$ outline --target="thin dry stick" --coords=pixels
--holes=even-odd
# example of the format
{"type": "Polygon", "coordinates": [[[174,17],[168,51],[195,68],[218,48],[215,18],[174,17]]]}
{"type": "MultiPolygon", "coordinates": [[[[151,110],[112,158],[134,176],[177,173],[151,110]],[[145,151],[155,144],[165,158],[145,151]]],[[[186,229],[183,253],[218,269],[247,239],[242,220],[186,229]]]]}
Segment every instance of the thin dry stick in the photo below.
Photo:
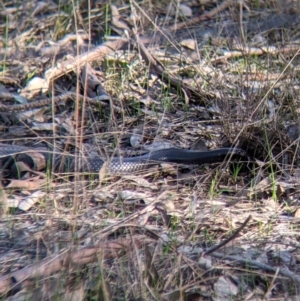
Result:
{"type": "Polygon", "coordinates": [[[215,58],[211,60],[211,63],[215,64],[220,62],[225,61],[228,59],[233,58],[244,57],[242,56],[248,55],[246,56],[254,55],[258,56],[266,54],[274,55],[279,54],[291,53],[295,51],[299,51],[299,45],[295,45],[291,44],[292,45],[284,45],[286,46],[280,48],[274,47],[259,47],[261,48],[245,46],[246,47],[235,47],[235,50],[229,51],[227,52],[223,55],[215,58]]]}
{"type": "MultiPolygon", "coordinates": [[[[66,92],[58,96],[54,96],[53,98],[47,98],[29,103],[25,104],[17,105],[6,105],[0,104],[0,112],[15,112],[25,110],[42,107],[49,105],[53,103],[55,104],[60,102],[61,101],[65,101],[69,99],[73,99],[81,101],[85,99],[89,104],[96,105],[100,105],[103,107],[108,107],[109,105],[107,102],[103,101],[103,100],[107,100],[107,96],[104,96],[102,101],[101,96],[96,99],[94,99],[89,97],[85,97],[81,95],[77,94],[73,92],[66,92]]],[[[113,109],[119,112],[120,112],[120,109],[114,105],[113,109]]]]}
{"type": "Polygon", "coordinates": [[[222,4],[213,9],[209,12],[205,13],[190,20],[175,24],[169,28],[171,29],[169,30],[177,30],[182,28],[187,27],[194,24],[194,23],[198,23],[200,22],[211,18],[223,10],[225,10],[232,2],[232,0],[224,0],[222,4]]]}
{"type": "Polygon", "coordinates": [[[251,219],[252,217],[250,214],[248,217],[240,227],[235,232],[235,233],[225,240],[218,245],[214,246],[210,248],[202,254],[204,255],[202,256],[208,255],[214,252],[222,247],[235,238],[245,227],[251,219]]]}
{"type": "Polygon", "coordinates": [[[264,294],[265,300],[269,300],[267,299],[269,298],[274,287],[275,280],[277,279],[279,271],[279,268],[277,268],[276,273],[274,275],[266,293],[264,294]]]}
{"type": "Polygon", "coordinates": [[[291,64],[298,55],[300,52],[300,47],[298,50],[292,58],[285,67],[278,78],[269,89],[266,93],[262,99],[256,107],[250,117],[250,120],[252,120],[254,115],[262,104],[262,102],[263,104],[270,93],[272,90],[273,92],[274,87],[281,78],[285,72],[290,66],[291,64]]]}
{"type": "Polygon", "coordinates": [[[137,37],[135,43],[141,54],[146,63],[146,65],[147,63],[152,70],[152,71],[157,73],[163,81],[178,89],[181,89],[184,93],[186,95],[190,96],[191,94],[192,93],[196,95],[205,99],[206,94],[186,84],[180,79],[172,76],[168,73],[163,65],[156,59],[151,55],[141,40],[137,37]]]}
{"type": "Polygon", "coordinates": [[[245,259],[240,257],[231,255],[225,256],[224,257],[224,253],[217,253],[215,252],[210,255],[213,257],[218,258],[224,260],[233,261],[247,266],[248,267],[253,267],[261,269],[267,272],[270,272],[276,274],[278,269],[279,269],[279,274],[290,279],[295,282],[299,287],[300,285],[300,276],[292,272],[286,268],[284,268],[272,267],[266,264],[264,264],[258,261],[254,260],[245,259]]]}
{"type": "Polygon", "coordinates": [[[241,35],[244,47],[245,45],[245,40],[246,42],[245,38],[243,24],[243,1],[240,1],[239,4],[239,8],[240,12],[239,16],[240,30],[241,35]]]}

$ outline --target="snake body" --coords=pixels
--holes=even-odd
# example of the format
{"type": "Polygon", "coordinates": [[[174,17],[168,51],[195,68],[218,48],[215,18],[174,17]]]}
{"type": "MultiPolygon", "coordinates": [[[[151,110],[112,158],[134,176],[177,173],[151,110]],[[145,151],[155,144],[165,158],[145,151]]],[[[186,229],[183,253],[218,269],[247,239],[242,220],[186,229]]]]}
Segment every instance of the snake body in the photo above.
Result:
{"type": "MultiPolygon", "coordinates": [[[[17,161],[30,162],[28,158],[33,154],[41,154],[44,161],[42,165],[44,167],[50,164],[53,171],[61,171],[62,167],[64,172],[71,172],[75,170],[75,163],[79,163],[77,169],[83,172],[99,172],[105,163],[108,174],[129,173],[144,169],[152,165],[156,165],[165,162],[181,164],[197,164],[199,165],[207,163],[222,162],[227,159],[244,158],[248,160],[247,154],[244,150],[237,148],[222,148],[210,151],[199,151],[171,148],[153,151],[143,155],[125,158],[119,157],[115,157],[107,161],[98,156],[91,158],[84,156],[62,155],[47,151],[38,149],[15,145],[0,144],[0,162],[4,165],[13,155],[14,159],[13,162],[17,161]]],[[[34,163],[30,163],[30,168],[33,168],[34,163]]],[[[5,165],[8,166],[9,162],[5,165]]]]}
{"type": "MultiPolygon", "coordinates": [[[[244,150],[233,148],[223,148],[210,151],[203,151],[205,152],[197,151],[180,149],[172,148],[167,148],[169,149],[164,149],[153,151],[144,155],[135,157],[125,158],[116,157],[109,161],[107,168],[110,173],[128,173],[136,171],[141,170],[152,165],[158,164],[164,162],[182,164],[195,164],[199,165],[207,163],[222,162],[228,157],[228,159],[231,157],[237,158],[238,157],[242,157],[246,158],[248,156],[244,150]]],[[[95,158],[88,163],[90,170],[95,172],[100,170],[104,163],[104,161],[100,158],[95,158]]]]}

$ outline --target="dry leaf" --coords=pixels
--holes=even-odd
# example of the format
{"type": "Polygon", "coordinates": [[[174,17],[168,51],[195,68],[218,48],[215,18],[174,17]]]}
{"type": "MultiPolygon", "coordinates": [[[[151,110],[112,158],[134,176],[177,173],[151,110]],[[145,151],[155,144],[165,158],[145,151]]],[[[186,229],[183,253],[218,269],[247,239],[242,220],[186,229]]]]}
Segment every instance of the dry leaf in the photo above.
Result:
{"type": "Polygon", "coordinates": [[[45,79],[38,77],[34,77],[28,82],[25,88],[20,91],[20,95],[26,98],[32,99],[30,98],[32,98],[36,95],[42,92],[42,93],[46,93],[48,90],[48,85],[45,79]]]}
{"type": "Polygon", "coordinates": [[[37,122],[44,122],[45,120],[44,114],[45,112],[48,108],[46,107],[41,107],[43,108],[39,108],[33,109],[19,113],[17,115],[18,120],[23,121],[25,121],[29,119],[29,118],[32,119],[37,122]]]}
{"type": "Polygon", "coordinates": [[[296,208],[298,209],[295,211],[295,213],[294,217],[296,218],[300,218],[300,208],[296,208]]]}
{"type": "Polygon", "coordinates": [[[186,17],[192,17],[192,9],[186,5],[185,4],[181,4],[179,5],[180,13],[180,14],[186,17]]]}
{"type": "Polygon", "coordinates": [[[183,46],[192,50],[196,50],[197,46],[197,41],[196,41],[193,39],[187,39],[183,40],[179,43],[183,46]]]}
{"type": "Polygon", "coordinates": [[[214,284],[215,295],[218,297],[214,298],[214,300],[221,300],[219,301],[231,300],[232,297],[237,295],[238,293],[238,287],[231,281],[227,278],[222,276],[223,277],[219,277],[218,281],[214,284]]]}
{"type": "Polygon", "coordinates": [[[36,203],[40,201],[46,194],[46,193],[41,191],[37,191],[33,193],[31,195],[25,199],[20,202],[18,207],[20,210],[27,211],[36,203]]]}
{"type": "Polygon", "coordinates": [[[57,128],[57,124],[55,123],[33,123],[32,129],[38,131],[48,131],[52,132],[53,130],[57,128]]]}

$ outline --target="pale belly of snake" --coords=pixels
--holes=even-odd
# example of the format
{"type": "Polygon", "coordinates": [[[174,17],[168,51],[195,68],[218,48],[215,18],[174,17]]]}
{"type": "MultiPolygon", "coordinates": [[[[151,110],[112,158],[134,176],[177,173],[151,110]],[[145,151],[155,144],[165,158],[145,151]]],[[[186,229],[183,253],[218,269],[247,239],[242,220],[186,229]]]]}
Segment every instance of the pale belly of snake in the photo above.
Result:
{"type": "Polygon", "coordinates": [[[114,157],[106,161],[99,157],[90,158],[86,156],[80,156],[53,154],[53,152],[32,148],[25,147],[16,145],[0,144],[0,161],[2,168],[6,168],[15,162],[22,161],[34,166],[34,162],[30,163],[32,154],[38,154],[45,162],[40,166],[48,166],[55,172],[71,172],[75,170],[75,165],[77,164],[76,170],[83,172],[87,172],[98,173],[105,163],[106,170],[109,174],[128,173],[144,169],[150,166],[159,164],[163,162],[182,164],[197,164],[199,165],[207,163],[222,162],[225,160],[239,159],[250,160],[247,154],[244,150],[236,148],[222,148],[209,151],[199,151],[171,148],[153,151],[143,155],[128,158],[114,157]]]}

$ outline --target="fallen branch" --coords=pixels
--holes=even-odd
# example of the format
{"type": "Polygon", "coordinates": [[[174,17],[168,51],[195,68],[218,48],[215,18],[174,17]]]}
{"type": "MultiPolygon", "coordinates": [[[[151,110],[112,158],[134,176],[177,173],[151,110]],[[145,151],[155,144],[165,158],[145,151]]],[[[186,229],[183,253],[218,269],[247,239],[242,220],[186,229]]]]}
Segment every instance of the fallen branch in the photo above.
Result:
{"type": "Polygon", "coordinates": [[[48,84],[54,79],[59,77],[67,73],[77,69],[81,67],[87,63],[104,58],[107,55],[121,48],[126,43],[128,43],[128,39],[124,38],[118,38],[118,39],[104,43],[92,50],[77,56],[75,58],[62,62],[59,67],[55,67],[48,69],[45,73],[45,78],[48,84]]]}
{"type": "MultiPolygon", "coordinates": [[[[105,101],[103,100],[107,100],[107,96],[102,99],[99,97],[95,99],[72,92],[66,92],[58,96],[55,96],[51,98],[46,98],[41,100],[35,101],[29,103],[17,105],[8,105],[0,104],[0,112],[15,112],[25,110],[47,106],[51,104],[55,104],[70,99],[80,100],[84,100],[90,104],[95,105],[101,105],[102,107],[106,107],[110,105],[105,101]]],[[[120,111],[120,108],[116,107],[114,107],[115,110],[120,111]]]]}
{"type": "Polygon", "coordinates": [[[265,264],[264,264],[258,261],[254,260],[245,259],[238,256],[224,256],[224,253],[212,253],[210,256],[224,260],[231,261],[237,263],[243,264],[244,265],[248,268],[252,267],[264,270],[264,271],[269,272],[276,274],[277,273],[292,280],[293,281],[299,286],[300,286],[300,275],[298,275],[292,272],[287,268],[270,267],[272,266],[265,264]]]}
{"type": "Polygon", "coordinates": [[[143,245],[144,245],[146,237],[141,235],[137,235],[130,238],[124,238],[116,240],[103,242],[98,243],[96,246],[83,248],[75,251],[69,250],[59,255],[49,257],[35,264],[13,272],[7,275],[0,277],[0,293],[3,294],[12,289],[16,286],[22,284],[24,280],[40,277],[44,278],[60,271],[69,269],[73,271],[80,266],[90,263],[98,261],[99,257],[103,259],[115,258],[121,256],[125,248],[132,247],[133,242],[139,249],[143,245]]]}

